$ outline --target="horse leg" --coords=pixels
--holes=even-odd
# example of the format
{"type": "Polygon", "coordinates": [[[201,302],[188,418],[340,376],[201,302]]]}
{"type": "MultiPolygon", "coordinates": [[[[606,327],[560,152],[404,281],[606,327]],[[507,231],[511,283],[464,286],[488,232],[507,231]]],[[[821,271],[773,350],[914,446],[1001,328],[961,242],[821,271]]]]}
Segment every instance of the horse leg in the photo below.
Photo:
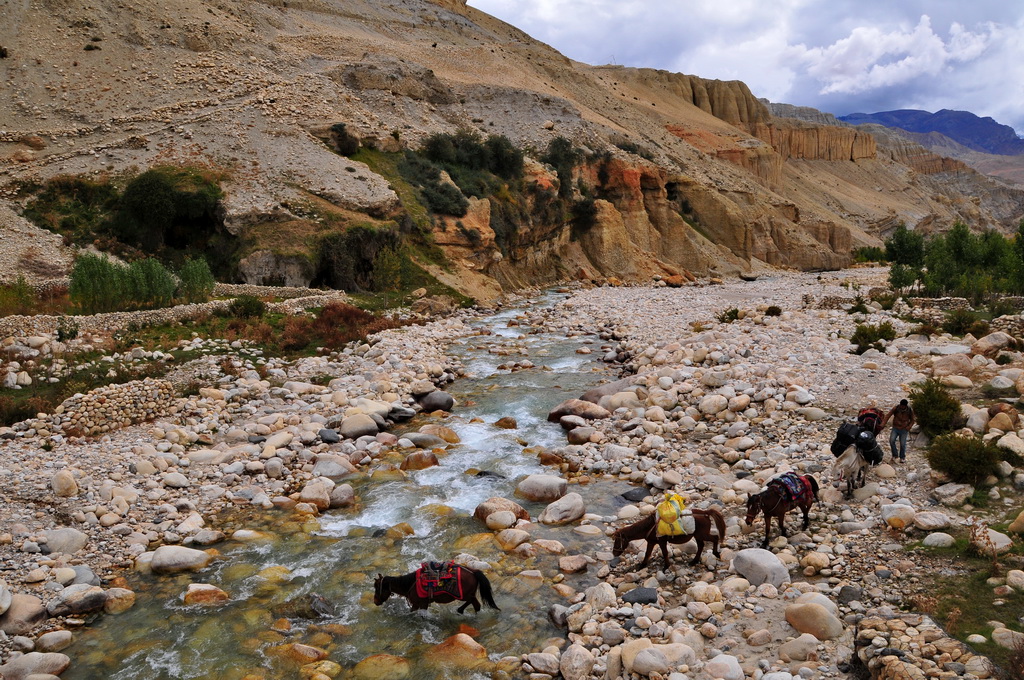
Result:
{"type": "Polygon", "coordinates": [[[644,557],[638,566],[641,568],[645,567],[648,563],[654,548],[657,541],[647,540],[646,547],[646,551],[644,557]]]}
{"type": "Polygon", "coordinates": [[[787,534],[785,526],[785,520],[786,512],[782,512],[782,513],[776,516],[780,529],[780,535],[783,537],[787,537],[787,534]]]}
{"type": "Polygon", "coordinates": [[[769,542],[771,523],[771,519],[772,519],[769,515],[767,509],[764,512],[764,519],[766,528],[765,535],[761,548],[767,549],[769,542]]]}
{"type": "Polygon", "coordinates": [[[694,558],[690,563],[691,566],[695,565],[699,562],[703,552],[704,548],[704,542],[699,534],[695,534],[693,538],[695,539],[697,547],[697,551],[694,558]]]}
{"type": "Polygon", "coordinates": [[[665,564],[666,569],[669,565],[669,557],[668,538],[662,538],[659,542],[663,555],[664,564],[665,564]]]}
{"type": "Polygon", "coordinates": [[[809,522],[810,524],[809,516],[810,504],[801,508],[803,513],[803,517],[804,519],[802,528],[805,530],[809,528],[809,522]]]}

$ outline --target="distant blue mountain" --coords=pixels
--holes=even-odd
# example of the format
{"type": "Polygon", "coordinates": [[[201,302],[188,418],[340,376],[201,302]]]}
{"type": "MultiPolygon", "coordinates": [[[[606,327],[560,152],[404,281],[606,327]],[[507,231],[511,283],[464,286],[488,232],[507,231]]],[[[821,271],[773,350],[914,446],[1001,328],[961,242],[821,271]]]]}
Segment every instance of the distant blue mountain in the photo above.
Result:
{"type": "Polygon", "coordinates": [[[938,132],[971,149],[991,154],[1006,155],[1024,155],[1024,140],[1020,139],[1012,127],[1000,124],[990,117],[980,117],[965,111],[941,110],[935,113],[919,110],[896,110],[869,114],[857,113],[839,117],[839,119],[854,125],[873,123],[919,133],[938,132]]]}

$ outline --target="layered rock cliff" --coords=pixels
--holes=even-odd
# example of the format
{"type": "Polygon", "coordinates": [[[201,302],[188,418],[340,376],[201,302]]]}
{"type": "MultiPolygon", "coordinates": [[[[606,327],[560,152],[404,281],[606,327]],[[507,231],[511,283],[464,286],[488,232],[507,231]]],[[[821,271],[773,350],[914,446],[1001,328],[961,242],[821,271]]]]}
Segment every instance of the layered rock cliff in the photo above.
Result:
{"type": "Polygon", "coordinates": [[[224,228],[247,244],[253,276],[272,277],[276,261],[290,278],[312,275],[302,261],[307,244],[327,223],[307,206],[321,200],[338,210],[331,224],[383,223],[397,219],[405,204],[385,172],[333,153],[323,132],[339,122],[365,146],[389,153],[417,147],[428,134],[468,129],[507,136],[519,147],[534,150],[527,181],[556,184],[555,171],[536,161],[551,140],[563,136],[585,152],[573,176],[573,201],[587,193],[594,199],[595,223],[583,232],[529,204],[498,245],[492,224],[494,206],[482,198],[458,221],[435,218],[432,237],[447,253],[453,265],[436,273],[477,290],[537,284],[574,276],[646,279],[655,274],[737,272],[772,264],[809,269],[841,267],[850,261],[850,248],[874,243],[894,222],[939,226],[968,218],[973,226],[1012,229],[1024,210],[1013,190],[978,192],[960,169],[910,152],[883,152],[872,135],[853,128],[777,118],[744,85],[655,70],[579,64],[459,0],[142,1],[126,13],[116,1],[8,4],[8,21],[0,23],[0,42],[10,51],[0,68],[9,96],[0,98],[0,159],[1,201],[19,209],[11,188],[66,173],[128,172],[160,163],[202,165],[224,172],[224,228]],[[292,225],[301,238],[282,239],[279,225],[292,225]]]}

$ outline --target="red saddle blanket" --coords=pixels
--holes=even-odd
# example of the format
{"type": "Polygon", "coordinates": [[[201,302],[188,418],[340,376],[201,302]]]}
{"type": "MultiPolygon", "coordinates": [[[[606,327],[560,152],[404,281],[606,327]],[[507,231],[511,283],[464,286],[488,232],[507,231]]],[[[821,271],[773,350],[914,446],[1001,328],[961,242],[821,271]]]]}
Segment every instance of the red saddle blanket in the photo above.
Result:
{"type": "Polygon", "coordinates": [[[793,503],[800,504],[804,504],[814,495],[809,482],[805,477],[789,472],[771,480],[770,485],[775,485],[781,487],[785,492],[793,503]]]}
{"type": "Polygon", "coordinates": [[[462,585],[459,576],[460,566],[453,562],[424,562],[416,572],[416,592],[418,597],[427,599],[443,593],[450,595],[456,599],[462,599],[462,585]]]}

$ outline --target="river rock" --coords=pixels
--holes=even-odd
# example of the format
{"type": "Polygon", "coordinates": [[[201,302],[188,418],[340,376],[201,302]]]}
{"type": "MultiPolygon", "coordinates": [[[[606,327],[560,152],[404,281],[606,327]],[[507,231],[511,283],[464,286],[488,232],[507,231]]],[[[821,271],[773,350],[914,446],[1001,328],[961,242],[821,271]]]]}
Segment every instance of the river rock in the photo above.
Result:
{"type": "Polygon", "coordinates": [[[955,540],[951,535],[941,532],[934,532],[926,536],[922,541],[922,545],[929,547],[950,547],[955,544],[955,540]]]}
{"type": "Polygon", "coordinates": [[[816,652],[819,642],[818,638],[809,633],[803,633],[794,639],[784,643],[779,649],[780,657],[785,660],[805,661],[816,652]]]}
{"type": "Polygon", "coordinates": [[[164,545],[159,547],[154,551],[150,564],[150,569],[155,573],[174,573],[186,571],[196,571],[205,567],[213,560],[213,556],[205,552],[181,546],[164,545]]]}
{"type": "Polygon", "coordinates": [[[1024,591],[1024,570],[1012,569],[1006,573],[1006,585],[1007,585],[1019,591],[1024,591]]]}
{"type": "Polygon", "coordinates": [[[722,395],[714,394],[703,398],[698,407],[701,413],[708,415],[716,415],[727,409],[728,405],[728,399],[722,395]]]}
{"type": "Polygon", "coordinates": [[[581,495],[575,492],[568,494],[548,505],[539,517],[539,523],[555,525],[568,523],[580,519],[585,513],[585,505],[581,495]]]}
{"type": "Polygon", "coordinates": [[[517,485],[516,494],[532,501],[547,502],[555,501],[565,495],[567,488],[567,483],[565,479],[551,475],[542,475],[534,474],[528,476],[517,485]]]}
{"type": "Polygon", "coordinates": [[[497,427],[503,429],[518,429],[518,424],[516,418],[510,416],[506,416],[497,420],[494,424],[497,427]]]}
{"type": "Polygon", "coordinates": [[[993,630],[991,637],[994,642],[1000,646],[1007,649],[1017,649],[1024,645],[1024,633],[1011,630],[1004,627],[1000,627],[993,630]]]}
{"type": "Polygon", "coordinates": [[[449,394],[441,390],[435,390],[420,398],[420,404],[425,412],[442,411],[451,411],[454,405],[454,398],[449,394]]]}
{"type": "Polygon", "coordinates": [[[934,377],[939,378],[951,375],[970,376],[974,370],[974,365],[966,354],[951,354],[951,355],[935,357],[932,362],[932,373],[934,377]]]}
{"type": "Polygon", "coordinates": [[[657,588],[639,587],[631,590],[622,595],[622,601],[632,604],[655,604],[658,600],[657,588]]]}
{"type": "Polygon", "coordinates": [[[501,531],[494,537],[504,551],[510,551],[527,542],[530,538],[530,533],[519,529],[510,528],[501,531]]]}
{"type": "Polygon", "coordinates": [[[606,608],[615,606],[617,600],[614,588],[606,582],[602,582],[585,590],[585,601],[593,607],[595,611],[600,612],[606,608]]]}
{"type": "Polygon", "coordinates": [[[778,588],[783,584],[790,581],[789,573],[785,566],[776,555],[769,551],[759,548],[747,548],[736,553],[732,563],[732,569],[749,581],[751,585],[757,586],[763,583],[769,583],[778,588]]]}
{"type": "Polygon", "coordinates": [[[1008,536],[992,529],[987,529],[982,540],[971,540],[971,546],[981,554],[991,556],[1008,553],[1012,547],[1012,541],[1008,536]]]}
{"type": "Polygon", "coordinates": [[[352,486],[348,484],[341,484],[336,486],[331,490],[329,498],[330,504],[330,508],[342,508],[349,507],[355,504],[356,497],[352,486]]]}
{"type": "Polygon", "coordinates": [[[559,661],[559,667],[563,680],[584,680],[590,676],[595,664],[595,659],[592,653],[585,647],[579,644],[573,644],[563,652],[559,661]]]}
{"type": "Polygon", "coordinates": [[[745,675],[738,659],[734,656],[727,654],[719,654],[706,662],[703,671],[709,677],[724,680],[743,680],[745,675]]]}
{"type": "Polygon", "coordinates": [[[332,454],[318,454],[312,473],[314,476],[327,478],[335,481],[343,478],[355,472],[356,468],[347,456],[336,455],[332,454]]]}
{"type": "Polygon", "coordinates": [[[595,403],[578,399],[570,399],[563,402],[550,411],[547,417],[548,422],[559,422],[563,416],[575,416],[590,420],[610,418],[611,412],[595,403]]]}
{"type": "Polygon", "coordinates": [[[966,484],[947,483],[934,489],[932,494],[941,504],[952,507],[959,506],[966,502],[974,492],[974,487],[966,484]]]}
{"type": "Polygon", "coordinates": [[[38,675],[58,676],[70,666],[71,660],[67,655],[57,653],[30,652],[19,657],[10,660],[0,667],[0,676],[6,680],[28,680],[29,676],[38,675]]]}
{"type": "Polygon", "coordinates": [[[376,654],[365,658],[355,665],[351,672],[352,680],[404,680],[411,676],[411,663],[403,657],[387,654],[376,654]]]}
{"type": "Polygon", "coordinates": [[[345,417],[338,428],[339,433],[344,437],[348,439],[357,439],[362,436],[370,436],[375,435],[380,431],[377,422],[370,416],[364,413],[355,413],[355,414],[345,417]]]}
{"type": "Polygon", "coordinates": [[[820,640],[834,639],[843,633],[842,622],[822,605],[815,602],[806,602],[787,606],[785,612],[786,621],[801,633],[810,633],[820,640]]]}
{"type": "Polygon", "coordinates": [[[129,589],[121,588],[111,588],[106,591],[106,600],[104,606],[104,611],[108,614],[118,614],[128,610],[135,604],[135,593],[129,589]]]}
{"type": "Polygon", "coordinates": [[[559,567],[560,571],[570,574],[583,572],[587,570],[588,561],[585,555],[567,555],[559,558],[559,567]]]}
{"type": "Polygon", "coordinates": [[[491,497],[478,505],[474,511],[474,517],[482,521],[486,521],[487,517],[494,512],[503,511],[509,511],[518,519],[529,521],[530,517],[529,514],[523,507],[513,500],[499,497],[491,497]]]}
{"type": "Polygon", "coordinates": [[[401,470],[420,470],[439,465],[439,461],[436,455],[431,451],[415,451],[404,458],[400,466],[401,470]]]}
{"type": "Polygon", "coordinates": [[[32,595],[14,594],[9,607],[0,618],[0,631],[10,635],[23,635],[28,633],[39,623],[47,619],[47,609],[40,599],[32,595]]]}
{"type": "Polygon", "coordinates": [[[325,484],[320,481],[313,481],[306,484],[300,492],[298,500],[299,503],[308,503],[314,506],[319,510],[327,510],[330,506],[330,494],[325,484]]]}
{"type": "Polygon", "coordinates": [[[514,526],[519,520],[513,512],[505,510],[500,510],[486,516],[485,523],[489,529],[496,531],[500,531],[514,526]]]}
{"type": "Polygon", "coordinates": [[[911,525],[914,521],[916,515],[915,510],[911,506],[900,504],[887,504],[882,506],[880,510],[882,519],[890,527],[894,529],[901,530],[911,525]]]}
{"type": "Polygon", "coordinates": [[[58,593],[56,597],[47,604],[47,611],[51,617],[82,614],[102,610],[105,604],[106,594],[102,588],[85,584],[75,584],[65,588],[58,593]]]}
{"type": "Polygon", "coordinates": [[[1011,533],[1024,534],[1024,510],[1022,510],[1010,524],[1007,530],[1011,533]]]}
{"type": "Polygon", "coordinates": [[[0,580],[0,615],[3,615],[7,611],[11,604],[13,596],[12,592],[5,581],[0,580]]]}
{"type": "Polygon", "coordinates": [[[917,528],[926,531],[934,531],[946,528],[950,525],[950,518],[942,512],[932,511],[915,512],[913,523],[917,528]]]}
{"type": "Polygon", "coordinates": [[[484,665],[488,662],[486,649],[467,634],[457,633],[426,651],[423,658],[426,663],[431,665],[469,669],[484,665]]]}
{"type": "Polygon", "coordinates": [[[186,592],[181,596],[185,605],[198,605],[219,604],[227,601],[231,598],[227,593],[218,587],[211,584],[205,584],[193,583],[188,585],[186,592]]]}
{"type": "Polygon", "coordinates": [[[531,653],[526,656],[526,662],[538,673],[543,673],[552,676],[559,674],[559,660],[557,656],[550,653],[541,652],[539,653],[531,653]]]}
{"type": "Polygon", "coordinates": [[[1001,350],[1014,342],[1013,337],[1004,332],[998,331],[989,334],[979,339],[972,345],[971,349],[972,353],[979,355],[993,356],[1001,350]]]}
{"type": "Polygon", "coordinates": [[[40,533],[48,539],[46,544],[50,553],[61,553],[70,555],[79,551],[85,547],[88,537],[84,533],[73,528],[63,528],[55,530],[47,530],[40,533]]]}
{"type": "Polygon", "coordinates": [[[58,630],[45,633],[35,640],[35,651],[44,653],[51,652],[58,652],[65,649],[73,643],[73,635],[71,631],[65,630],[58,630]]]}
{"type": "Polygon", "coordinates": [[[656,645],[639,651],[633,660],[632,667],[632,672],[645,676],[650,676],[653,672],[662,675],[669,671],[669,664],[668,660],[662,651],[656,645]]]}
{"type": "Polygon", "coordinates": [[[79,489],[76,481],[72,473],[67,470],[60,470],[51,477],[50,484],[51,488],[56,496],[61,497],[72,497],[77,496],[79,489]]]}

